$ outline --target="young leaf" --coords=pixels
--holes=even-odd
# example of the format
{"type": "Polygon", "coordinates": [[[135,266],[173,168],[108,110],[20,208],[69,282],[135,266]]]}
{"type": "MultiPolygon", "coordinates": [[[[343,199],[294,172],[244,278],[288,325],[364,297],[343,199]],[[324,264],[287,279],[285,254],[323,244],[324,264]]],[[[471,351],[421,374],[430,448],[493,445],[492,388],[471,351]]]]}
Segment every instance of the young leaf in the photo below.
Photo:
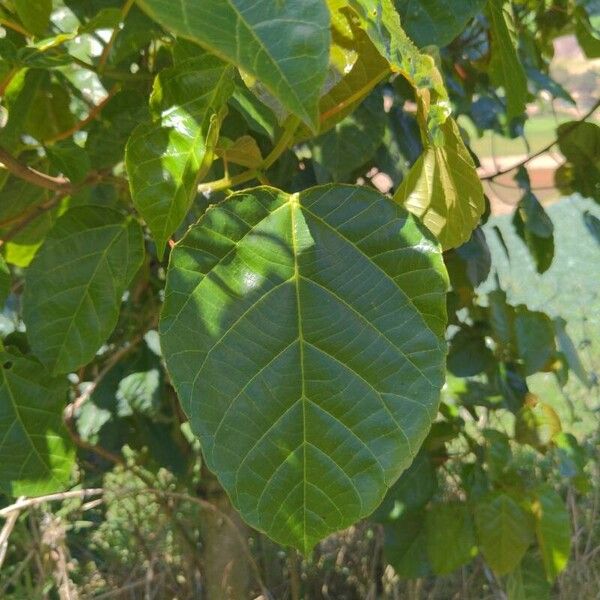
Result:
{"type": "Polygon", "coordinates": [[[504,575],[510,572],[519,564],[529,545],[533,542],[534,536],[533,526],[529,515],[520,507],[518,503],[505,493],[496,493],[486,498],[477,505],[475,512],[475,521],[481,549],[487,563],[499,575],[504,575]]]}
{"type": "Polygon", "coordinates": [[[553,582],[561,571],[566,567],[569,558],[571,547],[571,530],[569,513],[564,502],[558,493],[548,485],[541,485],[536,491],[535,499],[532,506],[533,512],[536,519],[536,533],[548,581],[553,582]]]}
{"type": "Polygon", "coordinates": [[[472,159],[462,140],[457,125],[451,118],[442,127],[446,144],[442,147],[430,144],[414,165],[393,198],[404,206],[407,210],[417,215],[440,241],[444,250],[460,246],[469,240],[485,209],[483,189],[472,159]]]}
{"type": "Polygon", "coordinates": [[[183,37],[194,41],[259,80],[275,98],[314,130],[318,130],[318,99],[327,74],[330,43],[330,15],[324,0],[304,0],[300,2],[282,2],[243,0],[202,0],[138,0],[138,5],[164,27],[183,37]]]}
{"type": "Polygon", "coordinates": [[[443,379],[446,275],[437,242],[393,201],[373,190],[350,186],[325,186],[290,195],[265,187],[240,192],[211,208],[172,250],[160,326],[161,344],[169,373],[196,435],[200,438],[207,465],[214,471],[246,521],[282,544],[292,545],[307,553],[321,538],[371,513],[416,453],[435,416],[443,379]]]}
{"type": "Polygon", "coordinates": [[[0,466],[0,489],[11,496],[30,495],[34,496],[61,490],[68,483],[74,458],[74,454],[62,420],[62,412],[66,399],[68,384],[67,378],[54,378],[36,361],[20,355],[2,351],[0,355],[0,456],[5,457],[0,466]]]}
{"type": "Polygon", "coordinates": [[[468,563],[477,553],[475,536],[472,518],[466,504],[455,502],[444,504],[435,504],[427,511],[426,520],[426,527],[427,537],[426,546],[429,559],[435,573],[439,575],[449,574],[461,566],[468,563]]]}
{"type": "Polygon", "coordinates": [[[206,54],[197,59],[192,59],[173,68],[162,71],[156,78],[150,102],[155,121],[140,124],[133,132],[127,145],[125,158],[134,205],[146,221],[155,239],[159,257],[162,258],[168,239],[181,223],[190,208],[195,196],[198,181],[211,166],[218,138],[223,106],[233,91],[232,69],[215,57],[206,54]]]}
{"type": "Polygon", "coordinates": [[[416,44],[420,47],[432,45],[442,47],[447,45],[464,30],[467,24],[485,5],[486,0],[462,0],[458,3],[454,0],[421,0],[417,2],[407,2],[399,0],[393,0],[399,14],[403,28],[416,44]]]}
{"type": "Polygon", "coordinates": [[[521,116],[524,112],[528,96],[527,79],[523,64],[518,55],[517,48],[517,35],[515,27],[512,3],[505,0],[489,0],[487,7],[487,13],[490,24],[492,40],[491,57],[489,68],[489,74],[494,85],[503,87],[507,101],[507,114],[509,119],[521,116]]]}
{"type": "Polygon", "coordinates": [[[134,219],[124,217],[114,210],[95,206],[73,208],[59,218],[27,271],[23,307],[28,338],[34,353],[54,374],[69,372],[90,361],[115,327],[123,294],[142,262],[144,249],[141,228],[134,219]]]}

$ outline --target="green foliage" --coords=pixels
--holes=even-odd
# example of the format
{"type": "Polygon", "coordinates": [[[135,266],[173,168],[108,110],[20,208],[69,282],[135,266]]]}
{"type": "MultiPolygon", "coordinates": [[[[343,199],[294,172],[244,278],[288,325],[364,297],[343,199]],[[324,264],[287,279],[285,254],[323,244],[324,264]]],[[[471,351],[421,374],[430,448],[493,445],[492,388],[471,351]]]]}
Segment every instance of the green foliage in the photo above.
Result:
{"type": "MultiPolygon", "coordinates": [[[[164,468],[204,498],[223,488],[246,523],[272,540],[308,555],[326,536],[368,518],[376,522],[387,561],[401,579],[450,574],[480,556],[512,599],[545,598],[568,564],[572,533],[565,499],[592,489],[588,452],[593,445],[555,403],[533,388],[538,377],[555,382],[575,415],[566,386],[579,382],[590,394],[598,384],[592,361],[582,355],[592,342],[574,343],[572,316],[518,299],[502,277],[501,260],[522,268],[509,236],[517,240],[539,276],[551,274],[565,244],[527,169],[533,154],[513,170],[519,202],[506,228],[491,221],[472,138],[484,134],[520,137],[529,114],[528,103],[548,94],[571,104],[576,96],[552,78],[550,67],[555,38],[573,33],[587,57],[599,56],[593,3],[578,2],[334,0],[279,1],[221,0],[4,0],[0,2],[0,289],[2,350],[0,392],[0,487],[6,498],[62,491],[75,484],[90,485],[100,470],[110,488],[112,463],[143,471],[140,482],[164,468]],[[217,481],[198,469],[200,456],[217,481]]],[[[600,128],[592,120],[597,103],[582,120],[558,125],[555,144],[567,160],[555,173],[558,188],[600,201],[600,128]]],[[[599,237],[598,215],[590,201],[583,218],[593,244],[599,237]]],[[[144,508],[111,500],[108,515],[125,524],[125,511],[144,508]]],[[[108,525],[107,538],[123,548],[127,543],[108,525]]],[[[148,512],[159,519],[156,501],[147,501],[148,512]]],[[[487,175],[495,184],[504,171],[487,175]]]]}
{"type": "Polygon", "coordinates": [[[400,472],[407,467],[431,424],[441,388],[444,345],[446,275],[436,242],[390,199],[365,188],[341,186],[310,189],[290,196],[269,188],[256,188],[233,196],[209,210],[178,244],[171,257],[160,330],[168,370],[196,434],[201,438],[206,459],[247,521],[282,543],[294,545],[307,553],[319,539],[371,513],[400,472]],[[209,405],[200,400],[210,393],[214,401],[209,405]]]}

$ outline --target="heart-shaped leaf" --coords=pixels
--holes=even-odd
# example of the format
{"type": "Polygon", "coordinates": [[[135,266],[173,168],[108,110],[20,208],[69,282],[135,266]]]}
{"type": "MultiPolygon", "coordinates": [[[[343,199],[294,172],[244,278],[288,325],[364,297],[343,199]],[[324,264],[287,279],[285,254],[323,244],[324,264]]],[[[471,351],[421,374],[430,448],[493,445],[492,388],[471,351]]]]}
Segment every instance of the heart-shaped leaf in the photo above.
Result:
{"type": "Polygon", "coordinates": [[[243,518],[279,542],[308,552],[318,540],[371,513],[403,470],[409,466],[435,417],[444,374],[447,277],[437,242],[415,219],[387,197],[363,187],[326,186],[291,195],[264,186],[239,193],[211,208],[174,248],[169,266],[165,302],[160,324],[161,342],[170,375],[195,433],[199,436],[208,466],[215,471],[243,518]]]}

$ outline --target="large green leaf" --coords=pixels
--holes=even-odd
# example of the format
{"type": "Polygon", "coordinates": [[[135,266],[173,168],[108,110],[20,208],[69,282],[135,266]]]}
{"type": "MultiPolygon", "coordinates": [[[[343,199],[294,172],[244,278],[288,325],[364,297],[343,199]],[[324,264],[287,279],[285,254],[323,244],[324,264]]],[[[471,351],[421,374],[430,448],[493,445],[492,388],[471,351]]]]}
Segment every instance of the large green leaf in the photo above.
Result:
{"type": "Polygon", "coordinates": [[[53,378],[39,362],[3,350],[0,354],[0,454],[3,458],[0,467],[0,490],[13,496],[42,494],[60,490],[68,483],[74,457],[62,419],[62,412],[66,399],[68,383],[66,378],[53,378]]]}
{"type": "Polygon", "coordinates": [[[432,45],[445,46],[461,33],[470,19],[483,9],[486,0],[462,0],[458,3],[454,0],[393,0],[401,19],[402,25],[407,33],[419,47],[432,45]]]}
{"type": "Polygon", "coordinates": [[[408,210],[418,216],[431,231],[437,236],[445,250],[460,246],[469,240],[483,213],[485,206],[483,189],[472,159],[462,140],[456,123],[450,118],[442,127],[445,139],[443,148],[430,143],[414,165],[393,198],[399,202],[408,210]]]}
{"type": "Polygon", "coordinates": [[[517,52],[518,37],[515,27],[512,3],[506,0],[488,0],[487,11],[492,36],[491,59],[489,66],[489,74],[493,84],[504,88],[507,104],[507,116],[511,119],[522,115],[525,109],[528,95],[527,84],[527,76],[517,52]]]}
{"type": "Polygon", "coordinates": [[[207,465],[214,470],[244,519],[279,542],[308,552],[319,539],[371,513],[403,470],[410,464],[434,419],[443,380],[446,276],[437,242],[402,208],[376,191],[354,186],[325,186],[290,195],[265,187],[240,192],[211,208],[172,250],[160,327],[162,348],[171,378],[196,435],[200,438],[207,465]]]}
{"type": "Polygon", "coordinates": [[[504,575],[515,569],[521,560],[534,537],[533,525],[530,516],[520,507],[518,503],[505,493],[497,493],[486,498],[476,506],[475,519],[481,550],[489,566],[499,575],[504,575]]]}
{"type": "Polygon", "coordinates": [[[233,91],[233,73],[231,68],[215,57],[206,54],[197,59],[186,61],[176,67],[162,71],[156,78],[150,102],[155,121],[140,124],[133,132],[127,145],[125,158],[134,205],[146,221],[156,241],[159,258],[163,255],[168,239],[181,223],[190,208],[197,191],[197,183],[211,166],[218,139],[222,108],[233,91]]]}
{"type": "Polygon", "coordinates": [[[553,582],[561,571],[565,568],[568,562],[571,549],[571,531],[570,516],[564,501],[558,493],[548,485],[542,485],[537,488],[533,505],[533,510],[536,520],[536,534],[546,574],[548,581],[553,582]]]}
{"type": "Polygon", "coordinates": [[[405,512],[397,521],[385,523],[384,528],[385,535],[384,544],[385,559],[393,566],[396,573],[401,577],[409,579],[415,579],[431,575],[432,569],[427,553],[427,541],[425,523],[425,512],[421,510],[405,512]]]}
{"type": "Polygon", "coordinates": [[[304,0],[300,2],[274,2],[270,0],[152,0],[137,0],[140,7],[161,24],[175,33],[196,42],[259,80],[278,101],[313,128],[318,130],[318,103],[321,89],[327,75],[330,40],[330,15],[324,0],[304,0]]]}
{"type": "Polygon", "coordinates": [[[53,373],[66,373],[90,361],[113,330],[117,321],[122,295],[143,260],[143,243],[141,229],[136,221],[113,210],[94,206],[72,208],[58,220],[27,271],[23,306],[28,338],[34,352],[53,373]]]}
{"type": "Polygon", "coordinates": [[[458,502],[432,505],[426,515],[426,526],[427,538],[426,543],[427,553],[433,569],[436,574],[441,575],[449,574],[461,566],[470,562],[477,552],[473,520],[466,504],[458,502]]]}

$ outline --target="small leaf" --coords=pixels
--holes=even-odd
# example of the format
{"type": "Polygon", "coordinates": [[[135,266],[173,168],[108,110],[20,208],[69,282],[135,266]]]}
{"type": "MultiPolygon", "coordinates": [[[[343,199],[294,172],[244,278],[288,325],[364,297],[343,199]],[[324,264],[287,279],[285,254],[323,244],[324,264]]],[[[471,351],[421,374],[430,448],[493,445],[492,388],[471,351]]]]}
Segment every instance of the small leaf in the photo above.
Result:
{"type": "Polygon", "coordinates": [[[560,317],[554,318],[555,331],[559,349],[566,358],[569,368],[579,379],[586,387],[591,388],[590,378],[582,362],[577,349],[567,331],[567,322],[560,317]]]}
{"type": "Polygon", "coordinates": [[[560,150],[568,162],[557,171],[557,182],[560,189],[566,192],[576,191],[584,196],[600,201],[600,126],[592,122],[573,122],[562,123],[557,130],[557,137],[560,150]]]}
{"type": "Polygon", "coordinates": [[[489,0],[487,7],[487,13],[490,24],[492,41],[491,54],[491,61],[489,65],[489,74],[494,85],[504,88],[507,101],[507,113],[509,120],[522,115],[525,109],[528,96],[527,83],[527,77],[521,60],[518,55],[517,48],[518,39],[514,19],[512,3],[506,0],[489,0]]]}
{"type": "Polygon", "coordinates": [[[515,424],[515,439],[522,444],[528,444],[535,448],[544,449],[552,442],[554,438],[562,429],[560,419],[554,409],[546,403],[537,401],[539,400],[532,394],[528,394],[526,398],[526,403],[517,414],[515,424]]]}
{"type": "Polygon", "coordinates": [[[420,509],[432,498],[437,488],[437,477],[434,465],[428,453],[422,449],[409,468],[405,471],[394,485],[389,489],[383,502],[371,518],[375,520],[390,521],[396,520],[408,512],[420,509]]]}
{"type": "Polygon", "coordinates": [[[133,132],[127,145],[125,158],[132,198],[136,208],[144,218],[156,241],[159,258],[163,255],[168,239],[181,223],[189,210],[195,196],[198,182],[211,166],[218,138],[223,106],[233,90],[232,69],[215,57],[205,55],[163,71],[157,76],[150,101],[155,121],[140,124],[133,132]]]}
{"type": "Polygon", "coordinates": [[[71,140],[66,140],[53,145],[45,149],[52,166],[56,168],[59,172],[75,183],[81,182],[86,176],[90,169],[91,163],[86,151],[76,144],[71,140]]]}
{"type": "Polygon", "coordinates": [[[531,375],[537,372],[545,370],[555,355],[556,349],[554,327],[550,318],[542,312],[530,311],[525,306],[519,306],[516,311],[515,322],[515,329],[516,345],[519,356],[523,362],[526,375],[531,375]]]}
{"type": "Polygon", "coordinates": [[[35,496],[62,490],[69,481],[74,460],[74,453],[62,419],[62,412],[66,401],[68,385],[66,378],[52,378],[38,361],[2,350],[0,354],[0,454],[4,459],[0,466],[0,489],[12,496],[35,496]]]}
{"type": "Polygon", "coordinates": [[[327,73],[330,42],[330,15],[324,0],[304,0],[300,2],[265,2],[257,3],[252,0],[231,0],[227,2],[220,0],[176,0],[172,2],[163,0],[138,0],[138,5],[164,27],[183,37],[196,42],[211,52],[232,63],[262,83],[284,106],[314,129],[318,130],[318,98],[327,73]]]}
{"type": "Polygon", "coordinates": [[[450,118],[442,127],[445,139],[444,147],[429,145],[410,171],[393,198],[403,205],[406,209],[419,217],[430,230],[437,236],[445,250],[460,246],[469,240],[485,209],[483,189],[472,159],[462,140],[456,123],[450,118]]]}
{"type": "Polygon", "coordinates": [[[530,516],[508,494],[499,492],[487,497],[477,505],[475,512],[475,519],[481,550],[488,565],[499,575],[504,575],[510,572],[519,564],[527,549],[533,541],[534,537],[533,525],[530,516]]]}
{"type": "Polygon", "coordinates": [[[59,218],[27,271],[23,307],[28,338],[34,353],[55,374],[69,372],[90,361],[100,346],[105,342],[116,325],[122,296],[143,260],[143,242],[141,229],[136,221],[110,209],[93,206],[73,208],[59,218]]]}
{"type": "Polygon", "coordinates": [[[471,515],[466,504],[455,502],[443,504],[436,504],[431,506],[426,515],[426,526],[427,538],[426,545],[428,556],[435,574],[440,575],[450,574],[460,567],[470,562],[477,554],[477,550],[473,523],[471,515]]]}
{"type": "Polygon", "coordinates": [[[244,135],[234,141],[228,140],[226,144],[224,139],[219,140],[219,144],[216,149],[216,154],[228,162],[237,164],[251,168],[258,168],[263,162],[263,158],[259,147],[255,139],[248,135],[244,135]]]}
{"type": "Polygon", "coordinates": [[[541,553],[547,580],[553,582],[566,566],[569,559],[571,548],[571,529],[569,513],[561,496],[548,485],[542,485],[537,488],[532,508],[536,521],[536,534],[541,553]]]}
{"type": "Polygon", "coordinates": [[[161,345],[170,376],[196,435],[200,438],[206,463],[216,474],[246,521],[279,542],[308,552],[321,538],[370,514],[415,455],[436,413],[443,378],[446,275],[438,245],[401,207],[376,191],[354,186],[325,186],[290,195],[265,186],[234,194],[208,210],[175,247],[171,255],[160,327],[161,345]]]}

